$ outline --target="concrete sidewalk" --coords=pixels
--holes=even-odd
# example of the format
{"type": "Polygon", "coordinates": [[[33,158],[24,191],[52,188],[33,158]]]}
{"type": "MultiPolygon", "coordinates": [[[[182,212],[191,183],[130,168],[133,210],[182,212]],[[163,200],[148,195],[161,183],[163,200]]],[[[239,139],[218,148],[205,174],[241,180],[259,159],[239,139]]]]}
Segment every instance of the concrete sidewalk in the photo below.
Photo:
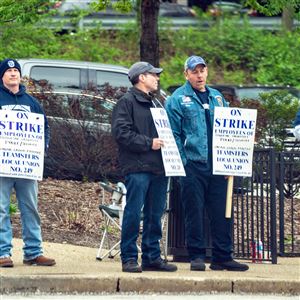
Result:
{"type": "Polygon", "coordinates": [[[208,263],[206,272],[191,272],[189,263],[177,263],[178,271],[173,273],[155,272],[146,272],[135,274],[121,272],[120,258],[100,260],[95,260],[97,249],[93,248],[75,246],[66,244],[44,243],[45,255],[56,259],[56,266],[50,267],[26,266],[22,264],[22,240],[14,239],[14,249],[13,254],[14,268],[0,268],[0,293],[69,293],[126,293],[130,292],[143,293],[209,293],[213,292],[228,293],[260,293],[277,294],[300,295],[300,258],[279,258],[277,266],[268,263],[258,264],[249,263],[250,269],[246,272],[210,271],[208,263]]]}

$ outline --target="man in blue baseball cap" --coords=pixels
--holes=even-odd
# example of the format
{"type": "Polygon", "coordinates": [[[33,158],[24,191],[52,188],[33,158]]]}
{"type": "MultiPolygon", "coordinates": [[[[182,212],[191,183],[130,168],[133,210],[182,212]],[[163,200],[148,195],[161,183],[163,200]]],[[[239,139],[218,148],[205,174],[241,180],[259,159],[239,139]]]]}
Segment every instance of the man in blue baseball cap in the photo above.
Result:
{"type": "Polygon", "coordinates": [[[191,263],[190,267],[192,271],[206,271],[205,260],[206,252],[204,230],[203,226],[204,208],[207,210],[211,226],[212,248],[212,260],[209,268],[213,270],[248,271],[248,266],[232,259],[232,239],[231,234],[232,220],[225,218],[227,183],[227,177],[212,175],[212,130],[214,115],[214,108],[218,106],[228,106],[222,94],[206,85],[208,70],[205,60],[199,56],[191,56],[184,62],[184,73],[186,80],[185,84],[177,89],[167,101],[166,108],[174,135],[185,169],[186,177],[181,177],[181,199],[183,204],[185,216],[185,228],[187,247],[191,263]]]}

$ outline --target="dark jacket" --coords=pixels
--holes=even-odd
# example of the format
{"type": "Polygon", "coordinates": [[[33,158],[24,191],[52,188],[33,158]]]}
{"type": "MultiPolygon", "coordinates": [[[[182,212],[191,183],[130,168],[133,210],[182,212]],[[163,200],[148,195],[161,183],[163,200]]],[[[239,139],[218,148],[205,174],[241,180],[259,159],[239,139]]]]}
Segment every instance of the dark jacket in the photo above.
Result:
{"type": "Polygon", "coordinates": [[[45,145],[45,151],[47,151],[49,145],[50,135],[50,131],[47,119],[41,106],[38,101],[27,93],[25,87],[21,85],[18,93],[14,94],[3,85],[2,81],[0,81],[0,109],[4,109],[22,111],[29,111],[35,113],[42,114],[44,115],[45,145]]]}
{"type": "Polygon", "coordinates": [[[152,146],[153,138],[157,138],[158,136],[150,110],[151,107],[154,107],[152,102],[153,97],[133,87],[120,99],[113,110],[112,119],[112,133],[119,147],[119,159],[120,165],[125,175],[129,173],[138,172],[142,172],[163,173],[164,171],[161,153],[161,150],[152,150],[152,146]]]}

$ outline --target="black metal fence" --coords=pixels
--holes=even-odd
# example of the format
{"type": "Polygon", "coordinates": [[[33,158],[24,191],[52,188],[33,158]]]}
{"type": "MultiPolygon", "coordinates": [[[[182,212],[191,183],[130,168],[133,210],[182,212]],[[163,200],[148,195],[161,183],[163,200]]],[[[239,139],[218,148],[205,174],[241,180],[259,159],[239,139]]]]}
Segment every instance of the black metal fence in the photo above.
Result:
{"type": "Polygon", "coordinates": [[[253,160],[253,173],[251,178],[246,178],[236,177],[235,181],[233,199],[233,206],[234,230],[233,234],[234,246],[234,257],[252,259],[253,262],[260,261],[265,261],[272,260],[272,263],[277,263],[276,230],[276,178],[275,153],[272,148],[267,150],[255,150],[253,160]]]}
{"type": "MultiPolygon", "coordinates": [[[[294,256],[300,256],[300,189],[300,151],[289,151],[277,153],[272,149],[265,149],[263,150],[255,150],[253,160],[253,173],[252,177],[246,178],[236,177],[234,182],[233,205],[233,215],[234,225],[233,230],[234,252],[235,258],[252,260],[253,262],[270,261],[275,264],[277,263],[277,255],[294,256]]],[[[187,253],[185,247],[185,241],[183,213],[180,198],[180,191],[178,180],[174,179],[173,181],[170,200],[170,209],[168,247],[168,253],[172,255],[175,261],[182,261],[187,260],[187,253]]],[[[211,246],[209,224],[208,220],[204,218],[204,225],[206,233],[207,256],[210,257],[211,251],[211,246]]]]}
{"type": "Polygon", "coordinates": [[[279,203],[279,255],[284,256],[300,256],[300,151],[295,152],[280,152],[277,157],[278,171],[278,184],[277,184],[279,203]]]}

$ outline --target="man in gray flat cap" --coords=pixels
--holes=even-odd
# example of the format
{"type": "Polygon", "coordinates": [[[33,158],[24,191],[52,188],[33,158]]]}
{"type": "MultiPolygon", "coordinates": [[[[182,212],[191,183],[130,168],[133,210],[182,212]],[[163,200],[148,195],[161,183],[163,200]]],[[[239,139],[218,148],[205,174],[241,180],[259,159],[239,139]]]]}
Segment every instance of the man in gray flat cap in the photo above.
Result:
{"type": "Polygon", "coordinates": [[[119,147],[119,162],[125,177],[125,184],[127,191],[125,208],[123,217],[121,241],[122,272],[163,271],[169,272],[176,271],[177,267],[164,261],[161,257],[159,242],[162,236],[161,219],[166,204],[167,178],[164,173],[162,157],[160,149],[163,145],[163,140],[159,138],[155,127],[150,108],[155,107],[158,102],[152,93],[158,89],[159,76],[163,69],[153,67],[149,62],[137,62],[130,67],[128,76],[133,86],[117,103],[112,114],[112,133],[119,147]],[[139,234],[141,217],[141,211],[143,213],[142,256],[142,267],[138,263],[138,251],[136,243],[139,234]]]}

